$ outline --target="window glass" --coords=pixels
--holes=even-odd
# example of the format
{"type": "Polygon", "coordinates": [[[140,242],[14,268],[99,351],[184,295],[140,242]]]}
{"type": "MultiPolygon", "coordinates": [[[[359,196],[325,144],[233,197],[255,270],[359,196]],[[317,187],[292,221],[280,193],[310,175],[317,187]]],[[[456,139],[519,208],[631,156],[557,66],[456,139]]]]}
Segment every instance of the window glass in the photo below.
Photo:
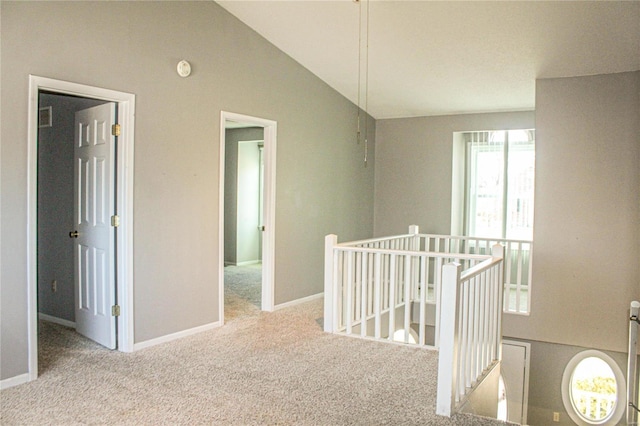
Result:
{"type": "Polygon", "coordinates": [[[614,410],[617,399],[617,388],[616,379],[612,369],[605,361],[597,357],[589,357],[582,360],[575,368],[571,378],[570,390],[571,394],[571,399],[575,409],[585,420],[598,423],[605,421],[610,417],[614,410]]]}
{"type": "Polygon", "coordinates": [[[533,240],[533,213],[535,166],[535,143],[533,130],[513,130],[507,131],[473,132],[466,133],[467,149],[466,221],[467,235],[488,238],[502,238],[522,240],[533,240]]]}
{"type": "Polygon", "coordinates": [[[563,402],[568,414],[577,425],[614,425],[618,423],[624,414],[625,406],[621,401],[625,399],[625,380],[620,368],[614,360],[604,353],[596,350],[586,350],[575,355],[566,366],[562,381],[562,394],[563,402]]]}

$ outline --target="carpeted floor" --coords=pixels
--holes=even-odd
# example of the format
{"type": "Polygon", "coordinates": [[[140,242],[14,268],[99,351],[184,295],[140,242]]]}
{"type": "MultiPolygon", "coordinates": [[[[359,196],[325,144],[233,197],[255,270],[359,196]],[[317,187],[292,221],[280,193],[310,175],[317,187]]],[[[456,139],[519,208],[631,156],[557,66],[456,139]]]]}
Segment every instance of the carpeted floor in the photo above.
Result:
{"type": "Polygon", "coordinates": [[[245,266],[224,266],[224,284],[225,322],[243,315],[255,313],[261,309],[261,295],[262,275],[261,264],[245,266]]]}
{"type": "Polygon", "coordinates": [[[324,333],[318,324],[322,314],[322,301],[314,301],[271,313],[255,311],[230,321],[223,327],[132,353],[109,351],[77,334],[74,330],[46,322],[40,323],[40,376],[38,380],[0,391],[0,424],[5,425],[72,425],[87,424],[132,425],[491,425],[503,423],[459,414],[451,419],[435,416],[435,396],[437,361],[437,352],[343,337],[324,333]]]}

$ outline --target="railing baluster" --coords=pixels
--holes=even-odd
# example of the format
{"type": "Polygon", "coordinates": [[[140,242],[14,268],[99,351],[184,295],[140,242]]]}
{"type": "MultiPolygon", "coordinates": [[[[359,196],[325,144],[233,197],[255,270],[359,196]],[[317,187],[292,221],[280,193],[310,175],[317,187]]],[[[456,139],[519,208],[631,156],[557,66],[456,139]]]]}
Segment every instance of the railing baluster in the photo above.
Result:
{"type": "Polygon", "coordinates": [[[379,252],[375,254],[374,279],[374,285],[375,289],[374,302],[375,326],[375,338],[380,340],[381,332],[381,312],[382,308],[381,303],[381,282],[382,254],[379,252]]]}
{"type": "Polygon", "coordinates": [[[437,349],[440,345],[440,330],[442,311],[441,302],[442,282],[442,278],[443,258],[439,257],[435,260],[434,283],[434,288],[436,303],[435,337],[435,346],[437,349]]]}
{"type": "Polygon", "coordinates": [[[361,337],[367,337],[368,313],[368,305],[369,285],[368,262],[368,253],[362,253],[361,260],[361,280],[360,284],[361,290],[361,309],[360,307],[361,315],[361,337]]]}
{"type": "Polygon", "coordinates": [[[470,340],[469,325],[470,321],[469,314],[469,286],[463,283],[460,290],[461,292],[460,325],[461,331],[459,335],[460,345],[460,351],[461,355],[459,365],[458,395],[464,394],[464,388],[467,386],[468,368],[470,361],[471,352],[469,348],[469,338],[470,340]]]}
{"type": "Polygon", "coordinates": [[[521,312],[520,305],[521,292],[522,280],[522,256],[523,252],[522,247],[522,243],[519,243],[517,247],[518,247],[517,260],[517,270],[516,293],[516,312],[521,312]]]}
{"type": "Polygon", "coordinates": [[[531,303],[531,290],[532,276],[533,254],[533,248],[531,242],[528,245],[528,270],[527,293],[527,302],[526,313],[530,313],[531,303]]]}
{"type": "Polygon", "coordinates": [[[506,248],[504,261],[505,267],[505,282],[504,286],[505,296],[505,306],[502,308],[506,311],[512,311],[510,302],[511,298],[511,291],[512,293],[511,285],[512,251],[512,247],[511,243],[508,243],[506,248]]]}
{"type": "Polygon", "coordinates": [[[395,289],[396,283],[396,255],[392,254],[390,257],[390,271],[389,294],[389,300],[388,323],[388,339],[393,341],[393,335],[395,331],[395,315],[396,293],[395,289]]]}
{"type": "Polygon", "coordinates": [[[389,299],[389,281],[390,277],[389,268],[389,264],[390,258],[388,254],[383,255],[383,269],[382,282],[383,288],[382,286],[383,291],[382,296],[383,294],[382,310],[387,309],[389,305],[388,303],[389,299]]]}
{"type": "Polygon", "coordinates": [[[405,289],[404,306],[404,331],[405,329],[404,342],[409,344],[409,335],[411,315],[411,296],[410,298],[411,287],[409,284],[412,272],[411,267],[412,257],[406,254],[405,261],[405,284],[404,291],[405,289]]]}
{"type": "Polygon", "coordinates": [[[361,292],[362,288],[360,284],[362,279],[361,275],[362,273],[362,269],[361,265],[363,253],[361,252],[354,252],[355,257],[354,270],[355,274],[354,281],[355,301],[354,302],[354,321],[362,321],[361,302],[362,293],[361,292]]]}
{"type": "Polygon", "coordinates": [[[346,318],[346,326],[347,334],[352,334],[353,320],[354,313],[353,312],[353,303],[354,271],[353,267],[354,259],[354,252],[348,252],[346,262],[346,298],[346,310],[345,314],[346,318]]]}
{"type": "Polygon", "coordinates": [[[428,262],[426,256],[420,256],[420,275],[421,273],[420,282],[420,299],[419,322],[419,345],[421,346],[425,345],[426,323],[426,297],[428,290],[427,280],[428,278],[428,262]]]}

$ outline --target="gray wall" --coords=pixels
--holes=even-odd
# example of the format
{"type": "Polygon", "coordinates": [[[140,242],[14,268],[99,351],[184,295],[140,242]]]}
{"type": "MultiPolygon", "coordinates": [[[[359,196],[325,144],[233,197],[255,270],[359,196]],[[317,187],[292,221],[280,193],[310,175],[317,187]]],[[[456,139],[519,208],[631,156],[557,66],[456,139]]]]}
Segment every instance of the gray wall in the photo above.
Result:
{"type": "MultiPolygon", "coordinates": [[[[532,426],[541,425],[574,425],[563,405],[561,390],[562,379],[566,366],[575,355],[589,348],[565,345],[560,345],[541,342],[529,341],[531,345],[528,410],[527,423],[532,426]],[[554,412],[560,412],[560,423],[552,422],[554,412]]],[[[615,361],[625,376],[627,358],[626,353],[603,351],[615,361]]],[[[617,403],[623,403],[627,399],[623,394],[617,403]]],[[[626,424],[624,415],[620,424],[626,424]]]]}
{"type": "Polygon", "coordinates": [[[129,92],[136,95],[134,218],[134,291],[135,343],[218,321],[218,153],[221,109],[278,121],[278,133],[275,256],[275,304],[323,292],[323,236],[334,231],[344,240],[370,236],[373,228],[373,166],[362,167],[362,146],[356,145],[356,107],[213,2],[19,2],[1,1],[1,192],[1,301],[0,380],[27,373],[27,291],[26,251],[27,199],[27,115],[29,74],[129,92]],[[193,74],[185,80],[176,75],[176,63],[183,58],[192,62],[193,74]],[[95,25],[97,15],[105,25],[95,25]],[[46,31],[32,30],[46,25],[46,31]]]}
{"type": "Polygon", "coordinates": [[[69,321],[75,321],[73,264],[74,260],[73,243],[67,233],[73,230],[74,183],[74,128],[75,112],[87,108],[104,103],[100,101],[60,95],[40,94],[39,107],[52,107],[52,127],[41,127],[38,132],[38,312],[69,321]],[[53,292],[51,286],[53,280],[57,280],[57,291],[53,292]]]}
{"type": "Polygon", "coordinates": [[[453,132],[480,130],[518,129],[535,127],[533,112],[517,112],[513,113],[475,114],[449,116],[440,116],[381,120],[377,120],[375,194],[375,210],[374,233],[379,236],[406,233],[409,225],[418,224],[422,232],[447,234],[451,232],[452,179],[453,148],[452,137],[453,132]]]}
{"type": "Polygon", "coordinates": [[[629,302],[640,297],[640,166],[640,72],[609,75],[537,80],[535,122],[533,113],[484,114],[388,120],[379,120],[377,141],[374,233],[384,235],[405,232],[409,224],[417,224],[426,232],[449,233],[451,228],[452,131],[523,128],[536,128],[536,183],[533,286],[531,316],[506,315],[504,322],[504,334],[513,337],[622,352],[626,350],[626,314],[629,302]]]}
{"type": "Polygon", "coordinates": [[[640,72],[596,76],[538,80],[536,87],[536,186],[531,315],[527,317],[510,316],[505,322],[504,334],[535,340],[622,352],[626,352],[628,337],[627,315],[630,301],[640,298],[640,176],[640,72]]]}
{"type": "Polygon", "coordinates": [[[629,302],[640,297],[640,133],[640,72],[608,75],[537,80],[535,122],[533,113],[488,114],[389,120],[378,120],[374,229],[377,235],[405,232],[409,224],[418,224],[426,232],[449,233],[451,222],[451,191],[452,131],[483,130],[535,127],[536,131],[536,183],[533,286],[531,316],[504,315],[503,330],[506,337],[532,342],[529,405],[529,425],[551,424],[553,411],[561,412],[561,424],[572,424],[563,408],[560,386],[563,370],[571,357],[585,348],[603,350],[615,359],[623,369],[627,340],[629,302]]]}
{"type": "Polygon", "coordinates": [[[238,178],[238,165],[239,141],[250,141],[263,140],[264,136],[264,128],[238,128],[236,129],[227,129],[225,133],[225,202],[224,209],[225,233],[224,237],[225,241],[225,263],[234,264],[238,263],[238,248],[237,244],[238,236],[238,178]]]}

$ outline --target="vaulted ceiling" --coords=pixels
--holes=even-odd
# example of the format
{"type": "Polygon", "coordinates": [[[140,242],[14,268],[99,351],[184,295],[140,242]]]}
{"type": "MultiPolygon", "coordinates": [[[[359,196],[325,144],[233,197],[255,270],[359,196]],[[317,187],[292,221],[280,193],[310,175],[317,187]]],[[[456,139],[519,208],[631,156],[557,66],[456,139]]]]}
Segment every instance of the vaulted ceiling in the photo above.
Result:
{"type": "Polygon", "coordinates": [[[481,112],[532,110],[535,106],[535,79],[600,74],[640,70],[640,1],[479,1],[337,0],[258,1],[218,0],[219,4],[350,100],[364,107],[376,118],[389,118],[481,112]]]}

